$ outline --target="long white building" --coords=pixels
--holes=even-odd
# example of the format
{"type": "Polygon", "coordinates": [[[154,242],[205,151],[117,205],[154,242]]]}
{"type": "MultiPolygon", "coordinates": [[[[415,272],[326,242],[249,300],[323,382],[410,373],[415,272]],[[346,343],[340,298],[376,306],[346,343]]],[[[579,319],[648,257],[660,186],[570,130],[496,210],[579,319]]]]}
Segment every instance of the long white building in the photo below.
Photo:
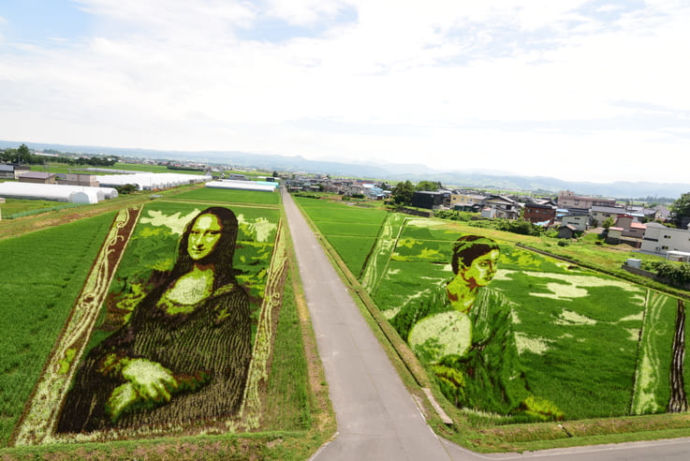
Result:
{"type": "Polygon", "coordinates": [[[119,193],[114,188],[48,184],[13,182],[4,182],[0,184],[0,197],[19,199],[29,199],[55,201],[88,204],[98,203],[99,201],[117,197],[119,193]]]}

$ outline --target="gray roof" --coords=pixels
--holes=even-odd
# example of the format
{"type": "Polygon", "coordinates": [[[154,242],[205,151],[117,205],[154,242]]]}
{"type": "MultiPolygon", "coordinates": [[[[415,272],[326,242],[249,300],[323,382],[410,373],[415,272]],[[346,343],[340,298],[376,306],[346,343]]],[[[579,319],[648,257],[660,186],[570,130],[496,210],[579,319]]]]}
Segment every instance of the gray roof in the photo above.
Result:
{"type": "Polygon", "coordinates": [[[629,214],[629,212],[623,208],[616,207],[596,206],[592,206],[591,209],[592,212],[612,213],[621,214],[629,214]]]}
{"type": "Polygon", "coordinates": [[[13,172],[14,170],[14,165],[0,164],[0,171],[8,171],[13,172]]]}
{"type": "Polygon", "coordinates": [[[19,175],[20,178],[43,179],[47,179],[55,176],[55,173],[40,172],[34,171],[28,171],[19,175]]]}

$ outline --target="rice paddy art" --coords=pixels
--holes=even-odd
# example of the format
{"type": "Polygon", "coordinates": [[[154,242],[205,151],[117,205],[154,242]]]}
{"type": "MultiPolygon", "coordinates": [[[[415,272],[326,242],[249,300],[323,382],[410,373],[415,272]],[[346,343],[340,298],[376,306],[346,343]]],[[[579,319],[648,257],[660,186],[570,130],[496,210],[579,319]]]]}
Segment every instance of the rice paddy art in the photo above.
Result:
{"type": "Polygon", "coordinates": [[[368,259],[376,262],[377,270],[365,266],[364,274],[382,272],[368,288],[379,308],[437,380],[445,396],[460,408],[477,413],[503,415],[513,421],[565,418],[570,419],[656,413],[686,408],[688,368],[684,363],[684,304],[675,299],[617,279],[574,266],[507,244],[496,244],[497,257],[484,256],[485,272],[465,266],[458,254],[459,235],[443,223],[433,220],[407,218],[391,251],[383,245],[374,245],[381,257],[368,259]],[[460,279],[477,287],[473,301],[462,305],[461,300],[468,298],[457,290],[459,274],[464,274],[460,279]]]}
{"type": "MultiPolygon", "coordinates": [[[[62,441],[109,440],[149,434],[175,433],[184,430],[246,430],[257,426],[261,415],[259,388],[265,388],[275,322],[280,307],[286,260],[277,210],[252,208],[201,207],[191,204],[161,202],[147,206],[142,212],[132,236],[121,237],[120,251],[129,240],[127,251],[118,253],[119,266],[110,263],[110,272],[104,276],[97,292],[87,283],[82,294],[90,301],[89,321],[78,323],[78,335],[72,334],[69,326],[59,341],[53,367],[48,367],[42,379],[48,384],[38,387],[33,406],[19,426],[14,444],[21,445],[62,441]]],[[[129,233],[134,227],[135,219],[129,221],[129,233]]]]}

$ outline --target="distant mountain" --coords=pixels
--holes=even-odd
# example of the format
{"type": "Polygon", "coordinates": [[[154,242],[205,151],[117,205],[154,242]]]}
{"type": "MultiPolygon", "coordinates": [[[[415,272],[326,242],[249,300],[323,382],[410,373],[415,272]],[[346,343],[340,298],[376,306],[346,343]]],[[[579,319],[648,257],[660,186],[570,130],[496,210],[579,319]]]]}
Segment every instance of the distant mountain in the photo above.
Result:
{"type": "MultiPolygon", "coordinates": [[[[421,180],[439,181],[448,186],[488,188],[506,190],[544,191],[555,192],[568,189],[580,194],[589,194],[617,198],[667,197],[676,198],[682,194],[690,191],[690,183],[615,182],[609,183],[575,182],[540,176],[532,177],[509,175],[493,175],[485,171],[479,172],[445,171],[435,170],[421,164],[393,164],[385,165],[369,163],[347,163],[332,161],[309,160],[299,156],[289,156],[254,154],[234,151],[164,151],[145,149],[63,145],[25,142],[32,149],[53,149],[65,152],[113,155],[129,157],[175,160],[188,160],[270,170],[327,174],[338,176],[388,180],[410,180],[414,182],[421,180]]],[[[0,148],[16,147],[22,142],[0,141],[0,148]]]]}

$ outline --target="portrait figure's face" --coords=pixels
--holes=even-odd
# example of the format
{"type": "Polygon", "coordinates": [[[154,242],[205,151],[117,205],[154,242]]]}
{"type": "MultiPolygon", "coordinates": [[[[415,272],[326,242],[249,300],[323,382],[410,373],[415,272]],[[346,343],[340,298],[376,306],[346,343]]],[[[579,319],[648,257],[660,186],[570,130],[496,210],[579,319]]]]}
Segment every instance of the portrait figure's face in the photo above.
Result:
{"type": "Polygon", "coordinates": [[[220,223],[219,218],[212,214],[203,214],[196,219],[190,231],[188,241],[187,250],[190,257],[195,261],[202,259],[211,254],[217,245],[221,237],[222,227],[220,223]]]}
{"type": "Polygon", "coordinates": [[[495,249],[478,257],[473,260],[469,267],[462,268],[459,272],[463,279],[477,286],[486,286],[495,276],[497,269],[497,264],[499,257],[499,250],[495,249]]]}

